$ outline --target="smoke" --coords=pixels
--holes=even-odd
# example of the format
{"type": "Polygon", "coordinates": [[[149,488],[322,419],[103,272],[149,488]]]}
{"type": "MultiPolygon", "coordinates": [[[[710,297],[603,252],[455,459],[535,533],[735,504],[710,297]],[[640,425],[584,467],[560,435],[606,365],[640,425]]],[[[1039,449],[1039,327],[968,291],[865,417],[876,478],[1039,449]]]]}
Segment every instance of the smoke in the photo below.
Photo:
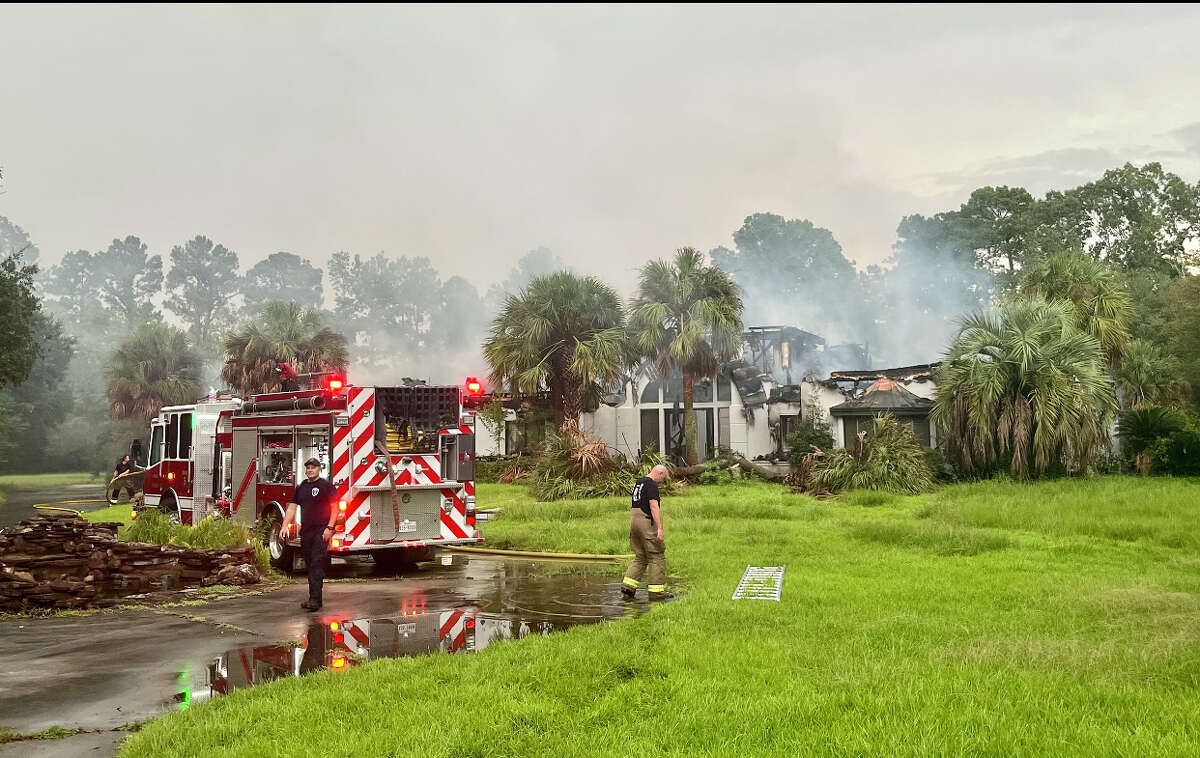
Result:
{"type": "Polygon", "coordinates": [[[720,247],[710,251],[714,264],[730,272],[743,288],[745,326],[792,326],[819,336],[826,344],[804,351],[792,346],[793,381],[800,375],[827,376],[830,371],[902,366],[940,361],[962,315],[986,305],[994,288],[991,275],[975,266],[973,257],[954,245],[941,221],[913,215],[901,221],[892,254],[885,264],[858,272],[830,231],[805,220],[786,219],[775,214],[761,213],[749,216],[733,236],[736,250],[720,247]]]}
{"type": "Polygon", "coordinates": [[[395,385],[411,379],[437,384],[461,384],[466,377],[485,377],[490,371],[481,351],[490,323],[509,295],[516,295],[535,277],[570,269],[547,248],[538,247],[520,258],[504,280],[492,284],[482,298],[476,288],[462,276],[451,276],[443,281],[428,258],[389,258],[381,254],[367,260],[341,252],[331,260],[330,273],[336,300],[331,323],[349,338],[352,363],[348,374],[355,383],[366,385],[395,385]]]}

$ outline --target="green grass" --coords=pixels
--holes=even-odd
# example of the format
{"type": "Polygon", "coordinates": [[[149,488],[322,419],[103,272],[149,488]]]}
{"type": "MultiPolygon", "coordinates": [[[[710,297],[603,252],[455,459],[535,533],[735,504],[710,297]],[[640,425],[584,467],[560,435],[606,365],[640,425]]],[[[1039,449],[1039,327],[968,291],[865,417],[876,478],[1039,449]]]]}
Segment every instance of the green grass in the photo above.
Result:
{"type": "MultiPolygon", "coordinates": [[[[1187,529],[1200,522],[1200,482],[1129,477],[1026,485],[1004,482],[958,485],[931,494],[870,503],[820,502],[765,484],[694,488],[664,502],[669,583],[686,594],[640,618],[491,646],[476,655],[384,660],[343,672],[326,672],[243,690],[150,723],[124,745],[121,756],[328,756],[367,752],[383,756],[879,756],[1195,756],[1200,750],[1200,546],[1187,529]],[[788,565],[781,602],[731,601],[730,595],[746,565],[788,565]]],[[[483,525],[491,546],[617,554],[627,550],[628,505],[624,498],[540,504],[530,502],[522,487],[479,485],[480,507],[504,503],[501,519],[483,525]]]]}
{"type": "Polygon", "coordinates": [[[132,522],[132,506],[128,503],[123,503],[91,511],[82,512],[83,517],[88,520],[94,522],[116,522],[128,527],[132,522]]]}
{"type": "Polygon", "coordinates": [[[14,491],[61,487],[82,484],[91,484],[104,485],[105,481],[99,478],[95,474],[83,472],[74,473],[22,474],[0,475],[0,490],[14,491]]]}

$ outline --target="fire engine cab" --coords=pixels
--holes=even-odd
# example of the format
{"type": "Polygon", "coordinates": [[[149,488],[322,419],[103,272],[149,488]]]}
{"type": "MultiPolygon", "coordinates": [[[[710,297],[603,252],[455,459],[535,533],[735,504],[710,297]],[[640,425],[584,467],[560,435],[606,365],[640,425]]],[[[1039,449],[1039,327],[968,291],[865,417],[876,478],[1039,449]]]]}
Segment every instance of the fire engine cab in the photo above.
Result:
{"type": "Polygon", "coordinates": [[[284,569],[298,568],[299,526],[295,525],[286,541],[278,535],[283,516],[296,484],[305,478],[304,462],[312,457],[322,461],[322,475],[336,487],[336,533],[331,543],[331,555],[343,556],[367,553],[382,561],[409,562],[430,559],[433,547],[477,543],[483,539],[475,527],[475,413],[463,407],[463,390],[455,386],[357,387],[332,374],[303,376],[298,390],[163,408],[152,422],[143,492],[145,508],[156,508],[188,525],[212,514],[252,524],[263,521],[273,564],[284,569]]]}

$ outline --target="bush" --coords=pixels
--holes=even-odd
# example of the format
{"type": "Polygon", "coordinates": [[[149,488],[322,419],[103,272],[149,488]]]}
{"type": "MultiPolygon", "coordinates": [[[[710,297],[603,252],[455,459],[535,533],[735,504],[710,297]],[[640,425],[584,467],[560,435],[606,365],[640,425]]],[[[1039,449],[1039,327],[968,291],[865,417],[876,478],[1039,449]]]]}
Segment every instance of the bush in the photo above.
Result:
{"type": "Polygon", "coordinates": [[[545,501],[607,497],[629,493],[636,476],[623,457],[612,456],[604,443],[587,439],[575,428],[569,428],[562,434],[549,435],[531,476],[532,493],[536,500],[545,501]]]}
{"type": "Polygon", "coordinates": [[[1105,475],[1110,474],[1122,474],[1129,473],[1130,469],[1126,456],[1116,452],[1110,451],[1101,451],[1094,459],[1092,465],[1093,471],[1097,474],[1105,475]]]}
{"type": "Polygon", "coordinates": [[[477,459],[475,465],[475,483],[497,483],[506,470],[512,466],[516,458],[495,458],[487,460],[477,459]]]}
{"type": "Polygon", "coordinates": [[[835,492],[854,489],[880,490],[900,494],[915,494],[931,489],[934,484],[934,475],[922,447],[913,436],[910,430],[890,414],[876,417],[868,439],[852,441],[851,447],[836,449],[813,466],[813,482],[818,486],[835,492]]]}
{"type": "Polygon", "coordinates": [[[926,460],[938,481],[945,482],[952,482],[958,479],[958,473],[954,466],[948,462],[942,450],[938,448],[924,448],[926,460]]]}
{"type": "Polygon", "coordinates": [[[222,548],[243,547],[250,543],[250,529],[242,523],[223,518],[206,517],[193,527],[172,522],[157,510],[148,510],[140,513],[130,528],[122,536],[125,540],[163,545],[178,545],[195,548],[222,548]]]}
{"type": "Polygon", "coordinates": [[[1159,407],[1145,407],[1124,412],[1119,419],[1117,430],[1123,444],[1123,451],[1130,466],[1143,474],[1149,474],[1154,467],[1154,461],[1162,452],[1164,445],[1159,443],[1185,428],[1186,418],[1180,411],[1159,407]]]}
{"type": "Polygon", "coordinates": [[[834,439],[828,427],[819,419],[809,416],[800,423],[788,438],[790,462],[794,469],[801,465],[803,457],[811,452],[814,447],[827,452],[834,448],[834,439]]]}
{"type": "Polygon", "coordinates": [[[1195,429],[1184,429],[1174,433],[1166,439],[1161,458],[1155,461],[1155,469],[1161,473],[1173,476],[1200,476],[1200,432],[1195,429]]]}

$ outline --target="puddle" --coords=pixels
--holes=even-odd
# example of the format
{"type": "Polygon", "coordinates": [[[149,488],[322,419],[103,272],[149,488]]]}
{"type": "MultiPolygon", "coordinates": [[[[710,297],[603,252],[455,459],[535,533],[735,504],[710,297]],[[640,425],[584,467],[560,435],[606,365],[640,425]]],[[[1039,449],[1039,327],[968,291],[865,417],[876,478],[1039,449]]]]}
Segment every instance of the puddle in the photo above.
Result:
{"type": "Polygon", "coordinates": [[[62,501],[81,499],[98,500],[104,498],[104,484],[97,483],[25,490],[4,490],[5,500],[0,505],[0,528],[14,525],[39,513],[33,504],[54,503],[62,503],[62,507],[80,510],[90,510],[107,506],[105,502],[78,504],[74,503],[68,504],[62,501]]]}
{"type": "Polygon", "coordinates": [[[636,616],[647,611],[648,602],[619,599],[619,576],[594,566],[574,564],[552,565],[449,556],[423,570],[420,575],[455,576],[453,592],[430,588],[405,588],[417,578],[406,574],[398,580],[326,585],[326,609],[315,615],[300,618],[310,622],[295,638],[232,648],[201,659],[193,659],[163,677],[170,692],[162,706],[181,709],[239,689],[322,670],[346,671],[378,659],[438,654],[467,655],[496,644],[533,635],[544,635],[582,625],[636,616]],[[386,590],[389,584],[398,588],[384,608],[373,598],[371,611],[337,612],[338,587],[347,587],[360,594],[386,590]],[[471,602],[453,602],[453,595],[469,597],[471,602]]]}

